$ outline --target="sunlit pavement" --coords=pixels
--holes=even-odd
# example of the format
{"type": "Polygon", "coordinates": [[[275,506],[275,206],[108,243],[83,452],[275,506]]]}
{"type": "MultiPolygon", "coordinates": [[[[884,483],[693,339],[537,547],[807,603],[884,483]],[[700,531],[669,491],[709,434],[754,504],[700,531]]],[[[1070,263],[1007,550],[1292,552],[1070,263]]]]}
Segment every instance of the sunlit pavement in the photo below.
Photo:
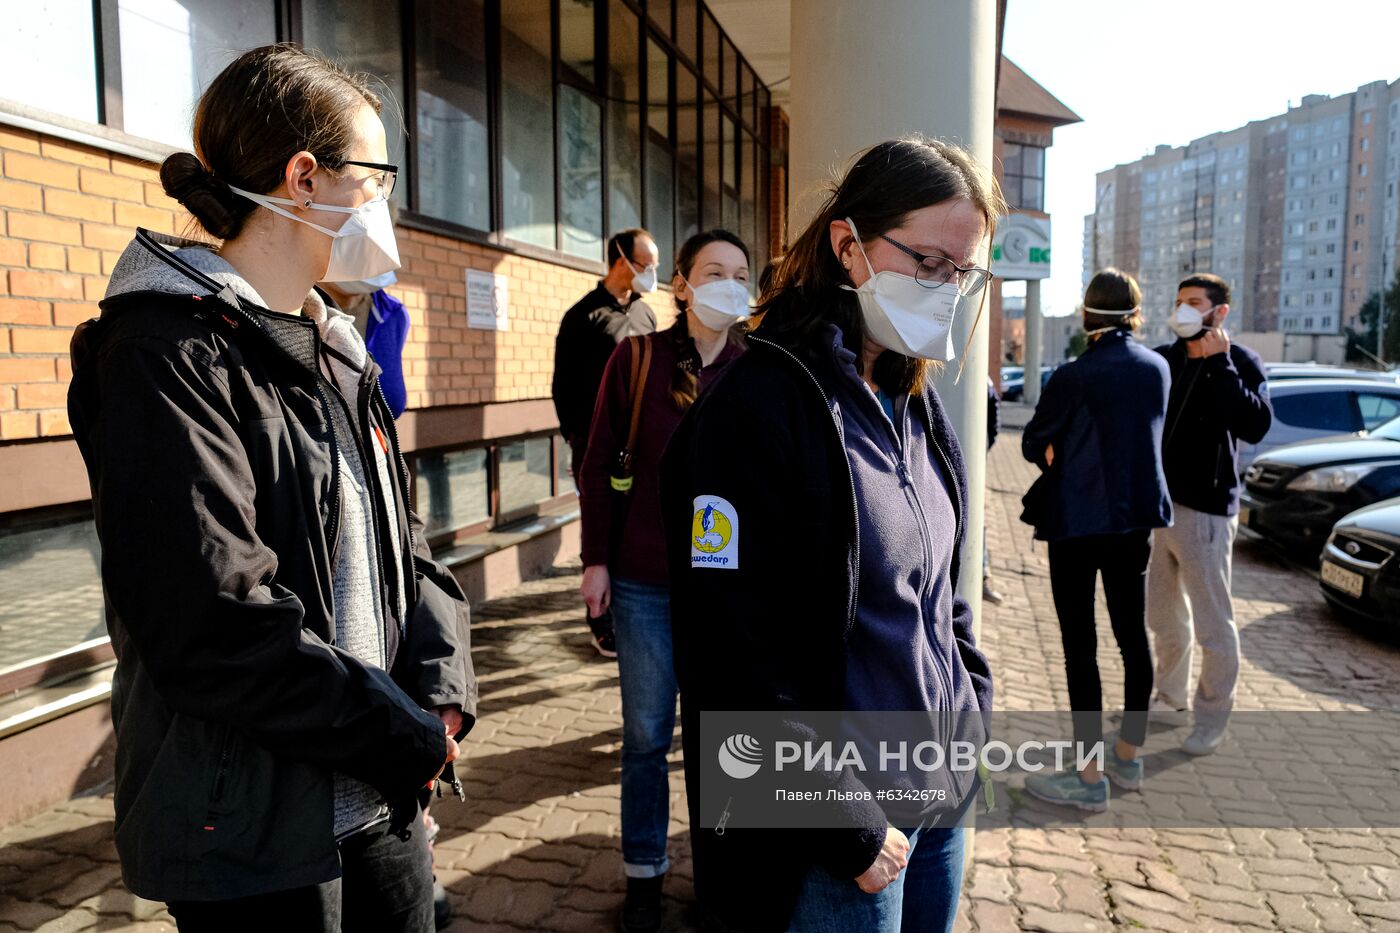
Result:
{"type": "MultiPolygon", "coordinates": [[[[436,849],[437,874],[452,896],[459,931],[614,930],[624,885],[619,851],[618,764],[621,732],[616,666],[594,654],[581,622],[576,565],[475,609],[474,657],[482,682],[482,718],[467,741],[466,804],[444,799],[432,811],[443,827],[436,849]]],[[[979,830],[959,929],[1093,931],[1120,927],[1156,930],[1400,930],[1400,830],[1040,829],[979,830]]],[[[1309,573],[1278,558],[1258,541],[1243,535],[1236,551],[1236,602],[1245,659],[1238,701],[1239,709],[1338,710],[1391,709],[1400,697],[1400,648],[1362,635],[1331,617],[1309,573]]],[[[0,933],[11,930],[172,930],[160,905],[137,900],[122,889],[111,841],[111,799],[99,796],[75,800],[0,833],[0,933]]],[[[1006,427],[988,462],[988,528],[996,586],[1007,596],[1004,606],[986,606],[981,636],[996,671],[998,706],[1013,711],[1067,706],[1058,627],[1051,602],[1044,545],[1031,546],[1029,529],[1017,520],[1034,468],[1021,460],[1016,427],[1026,419],[1025,408],[1008,406],[1006,427]]],[[[678,741],[672,755],[672,873],[667,885],[672,929],[692,925],[688,843],[678,741]]],[[[1107,707],[1121,702],[1121,670],[1105,617],[1099,627],[1107,707]]]]}

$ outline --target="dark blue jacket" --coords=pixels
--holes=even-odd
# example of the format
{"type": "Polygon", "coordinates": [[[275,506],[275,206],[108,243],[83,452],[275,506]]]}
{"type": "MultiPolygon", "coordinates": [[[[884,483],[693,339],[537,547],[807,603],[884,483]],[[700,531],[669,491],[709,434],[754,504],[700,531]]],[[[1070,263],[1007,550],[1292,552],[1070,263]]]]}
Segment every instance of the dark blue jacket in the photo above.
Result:
{"type": "MultiPolygon", "coordinates": [[[[662,504],[670,569],[674,658],[681,695],[683,748],[692,827],[704,824],[698,809],[700,757],[714,754],[698,747],[701,710],[844,710],[848,647],[856,617],[861,560],[857,501],[833,390],[838,376],[829,340],[789,338],[763,327],[749,339],[748,350],[697,400],[671,440],[662,464],[662,504]],[[729,503],[743,529],[729,568],[717,569],[704,558],[692,559],[696,501],[719,497],[729,503]]],[[[697,897],[722,915],[752,931],[785,930],[807,869],[820,864],[839,878],[854,878],[872,863],[885,838],[885,816],[877,802],[852,803],[843,829],[804,830],[731,829],[724,834],[697,831],[692,838],[697,897]]],[[[941,710],[991,710],[992,674],[973,637],[970,605],[955,595],[946,627],[932,634],[950,677],[935,699],[941,710]]],[[[968,496],[966,473],[958,443],[934,391],[909,399],[911,413],[922,419],[932,456],[939,458],[951,480],[956,522],[948,588],[956,592],[968,496]]]]}
{"type": "Polygon", "coordinates": [[[1056,369],[1047,384],[1032,419],[1022,434],[1023,455],[1045,471],[1027,496],[1025,521],[1035,526],[1037,538],[1050,541],[1093,535],[1118,534],[1170,525],[1173,513],[1160,451],[1170,383],[1169,371],[1162,358],[1133,340],[1125,329],[1101,334],[1079,358],[1056,369]],[[1053,444],[1053,466],[1046,465],[1045,452],[1053,444]]]}
{"type": "Polygon", "coordinates": [[[1184,339],[1155,349],[1167,360],[1173,380],[1163,444],[1164,465],[1173,502],[1207,514],[1230,516],[1238,514],[1240,486],[1237,442],[1259,443],[1270,430],[1273,415],[1262,360],[1252,349],[1232,344],[1227,352],[1200,359],[1189,359],[1184,339]]]}

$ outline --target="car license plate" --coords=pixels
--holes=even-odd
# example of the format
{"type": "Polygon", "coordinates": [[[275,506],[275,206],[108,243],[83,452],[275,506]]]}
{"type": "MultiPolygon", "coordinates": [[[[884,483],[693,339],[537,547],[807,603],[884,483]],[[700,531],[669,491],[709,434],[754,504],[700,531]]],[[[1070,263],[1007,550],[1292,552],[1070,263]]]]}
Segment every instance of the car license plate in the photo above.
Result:
{"type": "Polygon", "coordinates": [[[1360,574],[1350,571],[1330,562],[1323,562],[1321,574],[1323,582],[1341,591],[1354,598],[1361,598],[1364,587],[1364,577],[1360,574]]]}

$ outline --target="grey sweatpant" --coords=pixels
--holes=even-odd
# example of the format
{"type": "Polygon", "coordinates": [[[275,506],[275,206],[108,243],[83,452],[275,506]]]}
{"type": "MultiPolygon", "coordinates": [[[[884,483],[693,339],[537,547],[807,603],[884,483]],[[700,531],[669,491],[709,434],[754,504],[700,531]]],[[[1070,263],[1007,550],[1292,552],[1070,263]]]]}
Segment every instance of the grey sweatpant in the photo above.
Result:
{"type": "Polygon", "coordinates": [[[1193,643],[1198,641],[1202,648],[1202,663],[1192,705],[1197,723],[1223,726],[1232,710],[1240,665],[1240,649],[1231,596],[1232,550],[1238,527],[1238,518],[1207,514],[1174,503],[1174,525],[1154,531],[1152,551],[1148,574],[1147,623],[1154,640],[1155,682],[1158,697],[1176,707],[1184,709],[1190,689],[1193,643]]]}

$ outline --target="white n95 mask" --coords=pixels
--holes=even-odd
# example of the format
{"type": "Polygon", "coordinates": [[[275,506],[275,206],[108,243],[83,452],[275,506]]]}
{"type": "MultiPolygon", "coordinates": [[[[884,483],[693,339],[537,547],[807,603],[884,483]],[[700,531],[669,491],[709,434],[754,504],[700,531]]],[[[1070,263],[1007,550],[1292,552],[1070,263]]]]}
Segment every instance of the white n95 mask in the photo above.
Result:
{"type": "Polygon", "coordinates": [[[869,261],[853,222],[846,218],[869,273],[869,278],[856,289],[844,284],[840,287],[856,292],[865,327],[872,340],[882,347],[911,357],[947,362],[954,356],[951,338],[951,328],[960,296],[957,285],[951,282],[934,287],[924,287],[912,276],[886,270],[877,273],[869,261]]]}
{"type": "Polygon", "coordinates": [[[1205,317],[1198,309],[1188,304],[1182,303],[1177,305],[1169,323],[1171,330],[1179,337],[1186,340],[1191,340],[1200,335],[1205,328],[1204,321],[1205,317]]]}
{"type": "Polygon", "coordinates": [[[281,206],[299,206],[295,201],[249,192],[230,185],[231,190],[274,212],[324,233],[333,239],[331,254],[326,271],[319,281],[335,283],[371,279],[401,267],[388,200],[382,197],[371,200],[356,208],[312,203],[301,206],[316,210],[351,214],[338,231],[307,220],[281,206]]]}
{"type": "Polygon", "coordinates": [[[692,291],[692,298],[689,305],[703,326],[716,331],[724,331],[737,322],[750,316],[749,294],[745,285],[732,277],[707,282],[699,286],[692,285],[686,280],[692,291]]]}
{"type": "Polygon", "coordinates": [[[350,294],[371,294],[378,291],[396,284],[397,278],[395,271],[391,270],[382,275],[369,279],[339,282],[335,283],[340,291],[350,294]]]}
{"type": "Polygon", "coordinates": [[[647,294],[656,290],[658,277],[656,265],[649,265],[643,268],[641,272],[635,271],[635,266],[629,259],[629,266],[633,268],[634,274],[631,283],[631,287],[634,292],[641,294],[647,294]]]}

